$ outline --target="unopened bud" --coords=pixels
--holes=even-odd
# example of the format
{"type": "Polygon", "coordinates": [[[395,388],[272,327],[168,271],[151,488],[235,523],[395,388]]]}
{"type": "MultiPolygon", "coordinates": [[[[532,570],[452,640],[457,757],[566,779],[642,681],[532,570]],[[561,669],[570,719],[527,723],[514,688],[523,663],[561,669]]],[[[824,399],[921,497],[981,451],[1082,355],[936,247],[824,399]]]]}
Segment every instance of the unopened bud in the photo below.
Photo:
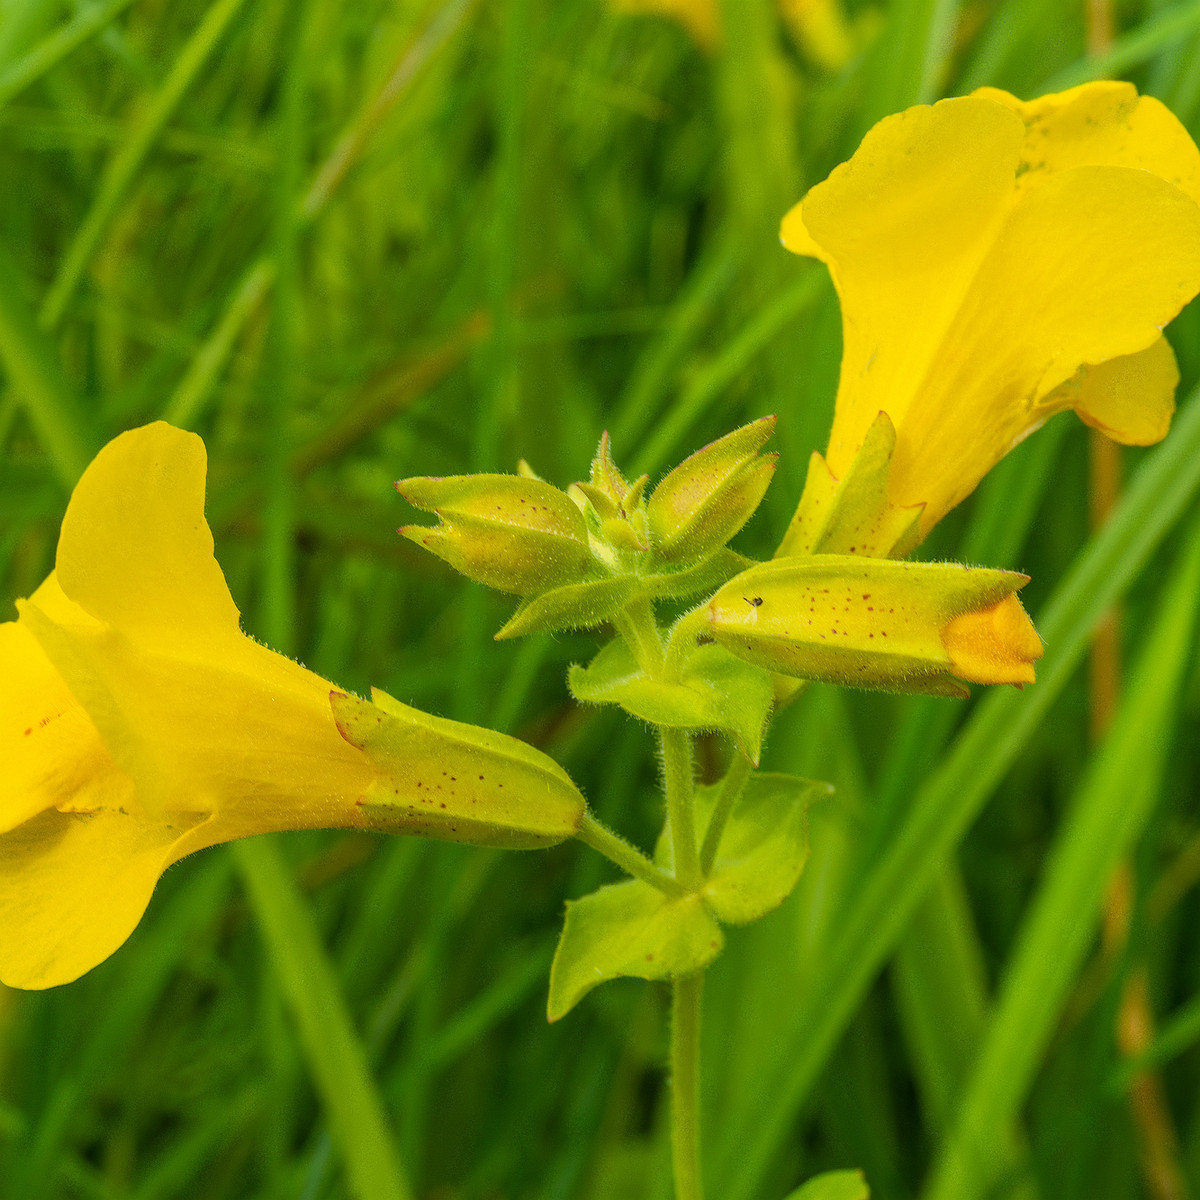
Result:
{"type": "Polygon", "coordinates": [[[647,518],[653,549],[659,558],[669,563],[701,559],[724,544],[740,530],[759,505],[771,481],[778,455],[759,456],[758,451],[771,435],[776,421],[772,415],[740,428],[696,452],[666,476],[651,495],[647,505],[647,518]]]}
{"type": "Polygon", "coordinates": [[[868,689],[955,696],[969,694],[963,682],[1024,684],[1035,682],[1033,663],[1042,656],[1042,644],[1015,594],[1029,578],[1013,572],[942,564],[908,563],[846,555],[821,555],[760,563],[737,576],[717,592],[709,604],[710,634],[723,646],[745,660],[783,675],[868,689]]]}
{"type": "Polygon", "coordinates": [[[569,497],[546,482],[521,476],[479,474],[447,477],[417,477],[397,482],[396,487],[413,506],[438,514],[439,526],[405,526],[398,532],[429,550],[468,577],[502,591],[527,596],[584,578],[592,562],[584,517],[569,497]]]}

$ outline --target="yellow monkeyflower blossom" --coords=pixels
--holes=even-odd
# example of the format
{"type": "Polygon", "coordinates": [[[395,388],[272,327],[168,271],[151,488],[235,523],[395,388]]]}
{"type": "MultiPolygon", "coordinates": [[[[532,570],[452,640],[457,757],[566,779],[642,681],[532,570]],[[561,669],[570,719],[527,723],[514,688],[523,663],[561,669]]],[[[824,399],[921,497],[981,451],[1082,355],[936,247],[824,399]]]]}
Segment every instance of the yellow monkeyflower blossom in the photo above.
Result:
{"type": "Polygon", "coordinates": [[[0,980],[15,987],[45,987],[70,981],[112,954],[138,923],[160,874],[181,857],[221,841],[274,830],[326,827],[367,828],[508,846],[546,845],[573,835],[583,813],[583,799],[556,763],[520,742],[416,712],[377,692],[375,705],[348,697],[322,678],[244,635],[204,517],[206,455],[200,438],[159,423],[121,435],[102,450],[79,481],[65,514],[53,573],[0,629],[4,685],[0,698],[0,980]]]}
{"type": "MultiPolygon", "coordinates": [[[[1179,373],[1161,330],[1200,289],[1200,153],[1182,125],[1162,104],[1121,82],[1097,82],[1025,103],[992,88],[885,118],[868,133],[856,153],[785,215],[780,236],[788,249],[826,262],[842,302],[844,346],[834,422],[823,469],[815,459],[809,490],[780,552],[806,553],[806,530],[822,523],[813,510],[829,502],[832,480],[843,480],[878,421],[893,429],[876,429],[870,452],[890,456],[885,495],[894,509],[921,507],[915,541],[970,492],[998,460],[1051,415],[1067,408],[1120,442],[1148,445],[1166,435],[1179,373]]],[[[865,547],[867,553],[893,553],[883,542],[865,547]]]]}

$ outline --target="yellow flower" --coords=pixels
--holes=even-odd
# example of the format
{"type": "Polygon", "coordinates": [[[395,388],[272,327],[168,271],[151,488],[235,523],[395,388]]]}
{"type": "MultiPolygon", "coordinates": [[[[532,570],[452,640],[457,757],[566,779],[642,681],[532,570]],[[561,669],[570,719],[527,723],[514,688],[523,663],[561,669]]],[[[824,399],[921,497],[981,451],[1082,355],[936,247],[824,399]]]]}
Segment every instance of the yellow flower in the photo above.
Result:
{"type": "Polygon", "coordinates": [[[274,830],[328,827],[368,828],[511,846],[548,844],[573,835],[583,811],[583,798],[553,761],[521,743],[421,714],[377,693],[377,706],[347,697],[322,678],[246,636],[214,553],[204,516],[205,452],[200,438],[159,423],[121,435],[102,450],[78,483],[64,517],[54,571],[28,601],[18,601],[19,621],[0,624],[0,656],[6,684],[0,702],[0,981],[16,987],[45,987],[70,981],[112,954],[138,923],[161,872],[183,856],[221,841],[274,830]]]}
{"type": "MultiPolygon", "coordinates": [[[[853,53],[856,29],[868,29],[875,23],[869,19],[859,21],[853,29],[848,22],[839,0],[779,0],[778,7],[792,38],[807,58],[823,69],[833,71],[840,69],[853,53]]],[[[654,14],[674,20],[685,29],[700,48],[709,53],[716,52],[722,40],[722,14],[719,0],[611,0],[613,10],[629,14],[654,14]]]]}
{"type": "MultiPolygon", "coordinates": [[[[894,508],[921,506],[920,536],[973,490],[994,463],[1053,414],[1071,407],[1088,423],[1122,442],[1147,445],[1166,435],[1178,373],[1162,329],[1200,289],[1200,152],[1169,110],[1125,83],[1101,81],[1025,103],[993,88],[890,116],[871,129],[856,153],[788,213],[780,231],[785,247],[827,263],[842,304],[844,346],[835,417],[826,458],[829,474],[842,480],[881,412],[896,429],[886,494],[894,508]]],[[[781,553],[804,552],[804,533],[791,530],[781,553]]]]}

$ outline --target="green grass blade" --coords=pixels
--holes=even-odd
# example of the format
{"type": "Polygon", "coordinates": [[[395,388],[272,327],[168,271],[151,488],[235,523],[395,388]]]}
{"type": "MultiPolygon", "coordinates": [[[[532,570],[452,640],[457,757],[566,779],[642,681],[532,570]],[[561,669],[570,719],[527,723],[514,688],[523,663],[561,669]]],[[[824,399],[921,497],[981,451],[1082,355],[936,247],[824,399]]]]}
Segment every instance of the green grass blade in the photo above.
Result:
{"type": "Polygon", "coordinates": [[[88,39],[104,30],[134,0],[107,0],[109,2],[79,9],[73,18],[43,40],[0,76],[0,109],[26,88],[33,84],[88,39]]]}
{"type": "Polygon", "coordinates": [[[1110,49],[1101,56],[1084,58],[1052,76],[1042,87],[1043,92],[1060,91],[1094,79],[1122,76],[1147,62],[1157,53],[1200,28],[1200,0],[1189,0],[1159,13],[1128,33],[1114,40],[1110,49]]]}
{"type": "Polygon", "coordinates": [[[83,406],[63,372],[54,347],[38,327],[22,293],[15,269],[6,252],[0,249],[0,354],[9,377],[9,385],[19,396],[41,442],[52,462],[59,481],[68,489],[74,485],[98,447],[98,439],[91,430],[83,406]]]}
{"type": "Polygon", "coordinates": [[[829,941],[831,950],[800,1004],[795,1043],[780,1047],[776,1075],[764,1081],[759,1104],[749,1107],[722,1139],[718,1178],[721,1194],[733,1200],[746,1200],[757,1192],[779,1140],[818,1075],[865,990],[887,958],[930,883],[940,861],[955,846],[1040,722],[1081,660],[1094,622],[1127,588],[1200,486],[1200,405],[1194,392],[1168,440],[1143,463],[1110,522],[1089,544],[1063,582],[1040,623],[1047,648],[1036,687],[1024,692],[996,689],[986,696],[938,769],[918,793],[905,821],[857,888],[843,919],[829,941]]]}
{"type": "Polygon", "coordinates": [[[656,426],[653,434],[642,444],[634,458],[633,474],[653,473],[668,465],[673,456],[677,457],[688,432],[717,402],[721,395],[771,341],[815,303],[821,294],[825,282],[815,266],[765,306],[731,339],[726,347],[703,371],[699,372],[670,410],[656,426]]]}
{"type": "Polygon", "coordinates": [[[344,1156],[352,1193],[360,1200],[408,1200],[412,1195],[404,1176],[380,1096],[368,1071],[362,1043],[354,1027],[340,988],[303,897],[276,846],[266,838],[236,841],[232,847],[284,994],[297,1023],[305,1056],[332,1130],[344,1156]]]}
{"type": "Polygon", "coordinates": [[[968,1200],[988,1194],[998,1170],[995,1131],[1015,1118],[1048,1044],[1066,998],[1099,923],[1103,892],[1118,862],[1136,843],[1157,800],[1200,605],[1200,525],[1195,526],[1105,745],[1092,762],[1044,872],[1043,881],[1028,910],[979,1059],[958,1108],[955,1125],[924,1194],[926,1200],[968,1200]]]}
{"type": "Polygon", "coordinates": [[[56,276],[44,300],[39,319],[44,328],[53,328],[58,325],[88,265],[111,221],[158,137],[185,94],[215,50],[227,28],[246,0],[216,0],[176,59],[158,92],[134,126],[128,139],[111,160],[88,212],[61,262],[56,276]]]}

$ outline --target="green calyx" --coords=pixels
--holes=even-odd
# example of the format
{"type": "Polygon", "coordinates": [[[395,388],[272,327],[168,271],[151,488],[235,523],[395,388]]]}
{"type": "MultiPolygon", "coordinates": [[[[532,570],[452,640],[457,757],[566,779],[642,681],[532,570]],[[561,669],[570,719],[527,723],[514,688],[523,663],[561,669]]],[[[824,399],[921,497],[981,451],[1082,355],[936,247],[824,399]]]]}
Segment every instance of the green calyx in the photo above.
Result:
{"type": "Polygon", "coordinates": [[[481,474],[440,478],[420,477],[399,481],[395,487],[414,506],[439,515],[439,526],[404,526],[399,533],[443,559],[467,577],[509,593],[528,595],[584,578],[593,564],[584,519],[577,506],[562,491],[540,480],[519,476],[481,474]]]}
{"type": "Polygon", "coordinates": [[[761,502],[774,474],[778,454],[759,456],[759,451],[771,435],[777,419],[768,415],[717,440],[693,454],[661,480],[647,502],[646,515],[653,552],[665,562],[697,561],[722,546],[744,526],[761,502]]]}
{"type": "Polygon", "coordinates": [[[510,849],[536,848],[554,845],[576,835],[586,810],[585,800],[564,770],[551,758],[516,738],[467,724],[439,718],[410,707],[375,688],[370,702],[339,692],[330,692],[330,702],[337,727],[344,739],[363,752],[379,773],[359,802],[366,826],[374,830],[510,849]]]}

